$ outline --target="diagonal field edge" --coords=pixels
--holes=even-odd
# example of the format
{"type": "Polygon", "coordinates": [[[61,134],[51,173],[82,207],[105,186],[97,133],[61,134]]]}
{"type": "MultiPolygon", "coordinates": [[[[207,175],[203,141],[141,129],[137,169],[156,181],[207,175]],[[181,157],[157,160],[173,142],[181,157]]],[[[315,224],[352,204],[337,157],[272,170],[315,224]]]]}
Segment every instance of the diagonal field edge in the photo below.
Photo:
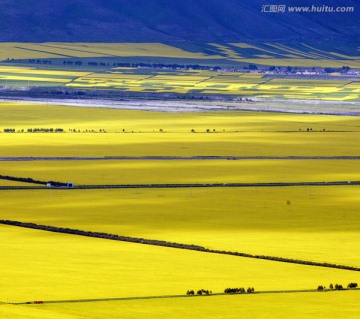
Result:
{"type": "MultiPolygon", "coordinates": [[[[242,295],[265,294],[275,294],[298,293],[306,293],[325,292],[312,289],[306,290],[283,290],[261,291],[249,293],[238,293],[234,294],[220,293],[214,293],[207,295],[170,295],[150,296],[130,297],[108,298],[81,299],[59,300],[29,301],[23,302],[5,303],[8,304],[16,305],[35,304],[44,304],[67,303],[81,303],[94,302],[117,301],[145,300],[154,299],[161,299],[184,298],[202,297],[219,296],[231,296],[242,295]]],[[[326,292],[345,291],[349,291],[360,290],[359,288],[351,288],[353,289],[330,290],[326,290],[326,292]]]]}
{"type": "Polygon", "coordinates": [[[43,225],[32,223],[25,223],[17,221],[7,220],[0,220],[0,224],[34,229],[52,232],[75,235],[97,238],[127,242],[142,244],[172,248],[189,250],[201,252],[236,256],[250,258],[282,262],[312,266],[331,268],[353,271],[360,271],[360,268],[346,265],[341,265],[323,262],[325,263],[302,260],[279,257],[262,255],[255,255],[246,253],[238,252],[209,249],[202,246],[185,244],[172,242],[124,236],[99,232],[84,231],[82,230],[43,225]]]}

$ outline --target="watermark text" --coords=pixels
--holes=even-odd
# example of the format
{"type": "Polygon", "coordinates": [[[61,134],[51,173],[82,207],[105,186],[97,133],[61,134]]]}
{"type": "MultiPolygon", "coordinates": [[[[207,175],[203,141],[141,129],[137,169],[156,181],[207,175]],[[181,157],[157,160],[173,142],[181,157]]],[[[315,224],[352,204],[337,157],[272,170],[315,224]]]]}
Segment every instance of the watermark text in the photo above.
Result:
{"type": "Polygon", "coordinates": [[[261,12],[266,13],[287,13],[285,12],[294,13],[351,13],[355,11],[355,8],[352,6],[339,6],[337,7],[324,5],[322,6],[314,6],[316,5],[308,6],[289,6],[284,4],[280,4],[272,5],[274,4],[270,4],[266,5],[262,5],[261,12]]]}

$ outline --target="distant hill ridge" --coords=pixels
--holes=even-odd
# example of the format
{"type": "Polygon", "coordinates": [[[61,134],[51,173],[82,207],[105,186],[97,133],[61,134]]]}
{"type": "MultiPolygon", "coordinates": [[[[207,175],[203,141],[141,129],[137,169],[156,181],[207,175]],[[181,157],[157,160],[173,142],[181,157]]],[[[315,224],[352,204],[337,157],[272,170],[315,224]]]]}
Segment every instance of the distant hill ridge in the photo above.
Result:
{"type": "Polygon", "coordinates": [[[294,6],[354,6],[354,13],[271,13],[261,12],[262,6],[275,2],[268,0],[115,0],[16,0],[0,0],[0,42],[44,42],[48,41],[79,42],[206,42],[270,41],[335,40],[358,40],[360,36],[360,4],[358,0],[310,0],[274,1],[294,6]]]}

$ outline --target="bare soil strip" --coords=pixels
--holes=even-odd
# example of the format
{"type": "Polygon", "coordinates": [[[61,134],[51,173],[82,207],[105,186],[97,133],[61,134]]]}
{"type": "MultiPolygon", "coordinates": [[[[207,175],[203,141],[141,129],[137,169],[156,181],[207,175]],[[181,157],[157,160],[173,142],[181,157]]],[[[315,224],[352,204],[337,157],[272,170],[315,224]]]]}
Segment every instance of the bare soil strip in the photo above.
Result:
{"type": "Polygon", "coordinates": [[[106,233],[86,231],[75,229],[65,228],[43,225],[32,223],[25,223],[17,221],[7,220],[0,220],[0,224],[12,226],[21,227],[45,231],[89,237],[127,242],[172,248],[189,250],[207,253],[219,254],[250,258],[297,264],[320,267],[333,268],[352,271],[360,271],[360,267],[354,267],[346,265],[341,265],[324,262],[317,262],[272,256],[260,255],[254,255],[246,253],[230,251],[226,251],[210,249],[197,245],[193,245],[157,240],[132,237],[106,233]]]}

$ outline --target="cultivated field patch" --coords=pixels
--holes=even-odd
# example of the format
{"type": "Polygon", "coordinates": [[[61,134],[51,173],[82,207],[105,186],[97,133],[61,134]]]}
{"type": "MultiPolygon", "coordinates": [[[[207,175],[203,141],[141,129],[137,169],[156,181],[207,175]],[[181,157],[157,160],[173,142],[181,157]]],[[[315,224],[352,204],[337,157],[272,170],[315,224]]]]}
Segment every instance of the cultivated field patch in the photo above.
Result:
{"type": "MultiPolygon", "coordinates": [[[[343,116],[243,112],[245,111],[183,113],[153,112],[3,102],[0,106],[0,175],[86,184],[219,182],[350,181],[359,180],[359,117],[343,116]],[[183,159],[194,156],[225,156],[221,159],[183,159]],[[170,158],[148,160],[143,156],[161,156],[170,158]],[[132,160],[116,159],[110,156],[132,156],[132,160]],[[55,157],[75,157],[61,160],[55,157]],[[232,160],[232,155],[243,159],[232,160]],[[30,159],[37,156],[48,159],[30,159]]],[[[4,289],[0,289],[0,314],[11,319],[24,318],[117,318],[120,312],[126,318],[149,316],[180,318],[191,316],[214,318],[238,318],[239,314],[261,316],[270,313],[280,318],[312,318],[315,312],[320,317],[357,318],[358,290],[319,292],[257,294],[187,297],[185,292],[190,289],[208,289],[216,293],[228,287],[254,287],[255,291],[315,289],[320,285],[359,283],[359,272],[255,259],[131,243],[1,225],[0,236],[2,283],[4,289]],[[179,298],[20,305],[5,304],[11,302],[164,296],[184,295],[179,298]]],[[[145,189],[99,189],[89,190],[48,188],[40,190],[1,190],[0,218],[38,224],[203,246],[207,248],[360,267],[358,243],[360,225],[358,215],[360,187],[350,183],[343,186],[317,186],[218,188],[145,189]]],[[[0,185],[17,185],[21,183],[0,180],[0,185]]]]}

